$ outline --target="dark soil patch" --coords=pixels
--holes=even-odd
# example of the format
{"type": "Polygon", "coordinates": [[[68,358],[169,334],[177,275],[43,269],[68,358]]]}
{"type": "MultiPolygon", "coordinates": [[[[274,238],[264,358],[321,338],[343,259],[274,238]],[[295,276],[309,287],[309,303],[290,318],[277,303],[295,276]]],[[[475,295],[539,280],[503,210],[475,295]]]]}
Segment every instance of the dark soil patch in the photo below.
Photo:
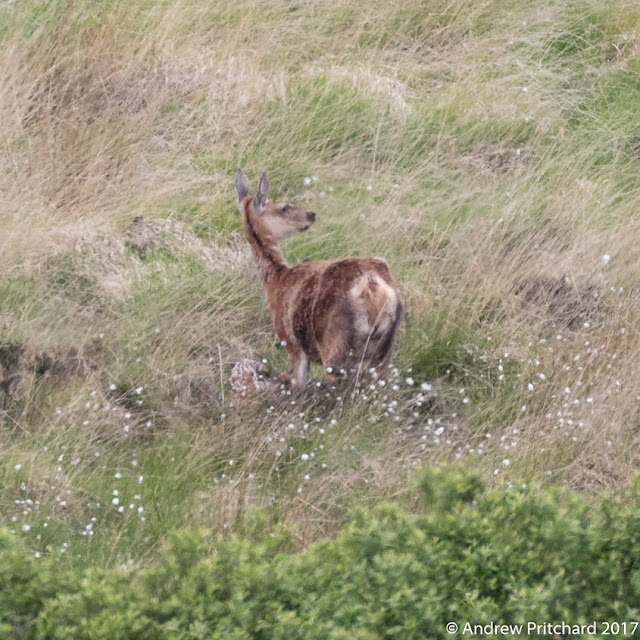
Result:
{"type": "Polygon", "coordinates": [[[593,318],[600,304],[601,296],[598,286],[588,283],[576,283],[564,276],[556,278],[534,276],[517,282],[513,285],[512,292],[522,299],[523,303],[538,310],[542,314],[550,318],[555,325],[565,326],[574,329],[593,318]]]}
{"type": "Polygon", "coordinates": [[[491,177],[506,173],[513,173],[518,174],[525,170],[525,164],[523,160],[523,151],[519,148],[513,148],[500,144],[480,144],[473,151],[458,158],[458,164],[468,172],[480,176],[491,177]]]}
{"type": "Polygon", "coordinates": [[[158,228],[151,224],[145,223],[142,216],[136,216],[128,227],[124,231],[125,242],[126,246],[137,253],[143,259],[147,252],[157,247],[160,241],[160,232],[158,228]]]}
{"type": "Polygon", "coordinates": [[[85,375],[96,367],[86,356],[82,355],[75,349],[61,350],[52,352],[36,351],[21,343],[0,344],[0,411],[6,411],[12,406],[21,400],[33,383],[37,383],[46,377],[59,382],[65,382],[73,378],[85,375]]]}

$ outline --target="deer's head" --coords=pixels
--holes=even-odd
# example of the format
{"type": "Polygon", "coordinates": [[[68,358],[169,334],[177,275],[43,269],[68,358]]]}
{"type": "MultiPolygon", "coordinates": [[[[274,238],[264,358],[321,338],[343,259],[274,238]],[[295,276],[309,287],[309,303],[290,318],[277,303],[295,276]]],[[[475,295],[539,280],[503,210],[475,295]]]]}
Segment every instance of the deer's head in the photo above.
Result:
{"type": "MultiPolygon", "coordinates": [[[[269,198],[270,185],[266,173],[263,173],[259,185],[257,195],[249,201],[248,206],[251,214],[260,218],[277,240],[287,237],[297,232],[305,231],[313,225],[317,214],[293,206],[283,201],[275,201],[269,198]]],[[[242,214],[243,204],[250,192],[250,183],[240,168],[238,169],[236,177],[237,205],[242,214]]]]}

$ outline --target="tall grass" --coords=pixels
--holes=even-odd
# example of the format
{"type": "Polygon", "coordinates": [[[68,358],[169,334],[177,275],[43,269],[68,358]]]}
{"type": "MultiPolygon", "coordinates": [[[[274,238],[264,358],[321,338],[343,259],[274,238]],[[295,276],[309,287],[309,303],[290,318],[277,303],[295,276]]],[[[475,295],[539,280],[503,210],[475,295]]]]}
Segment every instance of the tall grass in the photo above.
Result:
{"type": "Polygon", "coordinates": [[[420,2],[146,2],[50,1],[7,4],[0,9],[0,139],[1,147],[0,333],[3,389],[0,434],[0,519],[39,552],[82,564],[125,563],[152,553],[162,538],[182,523],[203,524],[219,531],[240,530],[251,509],[295,528],[301,545],[335,530],[352,504],[402,496],[413,467],[440,459],[475,459],[493,483],[540,479],[592,491],[626,489],[638,465],[639,243],[639,87],[640,15],[633,2],[420,2]],[[360,389],[314,387],[302,398],[281,394],[232,407],[228,379],[232,365],[243,357],[266,360],[275,372],[285,368],[234,204],[233,175],[239,165],[255,180],[267,169],[276,193],[319,212],[313,230],[288,241],[284,251],[291,261],[347,255],[386,255],[404,294],[408,313],[388,381],[365,380],[360,389]],[[142,250],[132,238],[133,217],[139,216],[152,243],[142,250]]]}

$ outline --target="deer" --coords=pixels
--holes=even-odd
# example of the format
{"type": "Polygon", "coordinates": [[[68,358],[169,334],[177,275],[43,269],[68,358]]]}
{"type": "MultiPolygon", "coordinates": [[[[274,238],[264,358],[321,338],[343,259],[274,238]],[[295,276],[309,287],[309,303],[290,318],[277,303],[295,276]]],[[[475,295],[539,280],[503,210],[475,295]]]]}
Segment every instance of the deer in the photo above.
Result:
{"type": "Polygon", "coordinates": [[[238,169],[236,176],[237,207],[242,215],[245,236],[251,248],[278,338],[287,351],[291,367],[284,376],[294,387],[303,388],[309,381],[310,362],[323,365],[326,381],[332,382],[352,368],[359,370],[365,359],[376,372],[388,367],[396,333],[403,316],[403,304],[386,260],[378,257],[349,257],[330,260],[308,260],[290,267],[278,243],[294,233],[307,231],[316,222],[316,214],[269,197],[270,185],[266,172],[262,174],[256,196],[250,195],[250,183],[242,170],[238,169]]]}

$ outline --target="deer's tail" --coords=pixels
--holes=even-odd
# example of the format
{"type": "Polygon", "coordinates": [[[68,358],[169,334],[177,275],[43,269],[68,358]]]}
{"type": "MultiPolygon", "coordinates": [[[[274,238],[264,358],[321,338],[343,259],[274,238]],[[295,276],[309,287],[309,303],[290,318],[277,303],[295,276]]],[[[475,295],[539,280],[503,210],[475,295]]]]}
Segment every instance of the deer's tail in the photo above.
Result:
{"type": "Polygon", "coordinates": [[[361,276],[354,284],[349,292],[355,317],[355,326],[359,334],[368,336],[372,338],[380,337],[395,329],[399,320],[399,315],[403,311],[398,292],[379,275],[375,273],[369,273],[361,276]]]}

